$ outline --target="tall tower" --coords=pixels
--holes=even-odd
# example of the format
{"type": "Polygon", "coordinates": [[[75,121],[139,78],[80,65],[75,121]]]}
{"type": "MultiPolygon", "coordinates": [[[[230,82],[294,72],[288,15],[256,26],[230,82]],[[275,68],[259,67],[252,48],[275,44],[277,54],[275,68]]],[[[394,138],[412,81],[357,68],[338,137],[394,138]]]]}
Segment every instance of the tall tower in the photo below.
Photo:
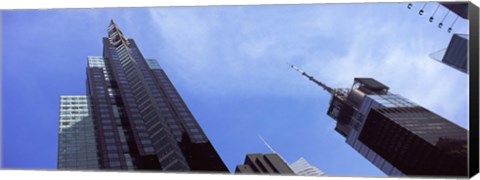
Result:
{"type": "Polygon", "coordinates": [[[103,56],[89,56],[87,70],[87,95],[90,99],[88,104],[91,108],[90,116],[93,120],[95,129],[95,140],[98,152],[98,163],[100,169],[152,170],[175,171],[212,171],[228,172],[227,168],[213,147],[166,74],[156,60],[144,58],[133,39],[126,39],[120,29],[112,20],[108,28],[108,37],[103,38],[103,56]]]}
{"type": "Polygon", "coordinates": [[[461,127],[418,105],[396,94],[390,93],[388,87],[372,78],[355,78],[351,88],[340,88],[332,89],[299,69],[292,65],[290,66],[329,92],[332,96],[327,114],[337,121],[335,130],[346,138],[346,142],[358,152],[386,174],[392,176],[467,176],[468,169],[467,162],[467,139],[468,131],[461,127]]]}

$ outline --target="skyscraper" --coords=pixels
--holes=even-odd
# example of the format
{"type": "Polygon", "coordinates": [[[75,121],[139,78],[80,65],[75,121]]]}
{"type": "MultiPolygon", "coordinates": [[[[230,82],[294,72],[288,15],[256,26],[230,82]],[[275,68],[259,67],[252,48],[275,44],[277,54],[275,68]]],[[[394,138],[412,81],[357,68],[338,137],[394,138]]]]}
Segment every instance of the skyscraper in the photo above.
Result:
{"type": "Polygon", "coordinates": [[[335,130],[346,138],[346,143],[389,176],[467,176],[468,171],[467,162],[467,139],[468,131],[461,127],[418,105],[396,94],[390,93],[388,87],[372,78],[355,78],[351,88],[338,88],[334,89],[329,87],[292,65],[292,67],[323,88],[332,95],[327,114],[337,121],[335,130]]]}
{"type": "Polygon", "coordinates": [[[103,38],[103,56],[89,56],[87,71],[87,96],[92,110],[90,114],[93,120],[95,129],[95,140],[97,145],[99,169],[159,170],[170,171],[215,171],[228,172],[228,170],[203,131],[167,76],[156,60],[144,58],[133,39],[126,39],[120,29],[112,20],[108,28],[108,37],[103,38]]]}
{"type": "Polygon", "coordinates": [[[295,162],[289,165],[287,161],[279,154],[260,136],[259,137],[265,145],[271,152],[271,154],[264,154],[266,155],[258,154],[247,154],[245,161],[243,165],[237,165],[235,172],[238,173],[242,173],[273,174],[294,174],[302,176],[321,176],[325,174],[314,166],[311,165],[302,157],[295,162]]]}
{"type": "Polygon", "coordinates": [[[271,153],[273,154],[247,154],[243,165],[238,165],[235,170],[235,173],[250,174],[286,174],[293,175],[294,173],[290,168],[286,162],[277,154],[271,153]]]}
{"type": "Polygon", "coordinates": [[[76,169],[85,170],[89,170],[98,169],[99,167],[96,144],[95,139],[94,124],[89,112],[88,99],[86,96],[60,96],[60,111],[58,149],[58,160],[57,165],[59,169],[68,169],[72,170],[76,169]]]}
{"type": "Polygon", "coordinates": [[[467,56],[468,50],[468,45],[469,35],[467,34],[454,34],[452,37],[450,42],[447,48],[438,51],[431,54],[430,55],[431,58],[438,61],[443,63],[451,67],[464,73],[468,74],[468,68],[467,70],[468,64],[467,56]]]}

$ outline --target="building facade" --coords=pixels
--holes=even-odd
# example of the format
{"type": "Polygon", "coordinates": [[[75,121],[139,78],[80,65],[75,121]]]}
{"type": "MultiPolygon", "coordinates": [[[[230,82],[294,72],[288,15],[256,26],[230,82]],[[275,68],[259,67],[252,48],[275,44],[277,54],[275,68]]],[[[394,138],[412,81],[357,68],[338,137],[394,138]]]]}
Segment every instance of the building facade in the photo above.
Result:
{"type": "Polygon", "coordinates": [[[467,34],[454,34],[452,37],[450,42],[447,48],[438,51],[431,54],[430,55],[431,58],[438,61],[443,63],[455,69],[464,73],[468,74],[468,47],[469,35],[467,34]]]}
{"type": "Polygon", "coordinates": [[[389,176],[467,176],[467,138],[468,134],[467,130],[396,94],[388,93],[388,87],[372,78],[355,78],[351,89],[335,89],[327,114],[337,121],[335,130],[346,138],[347,143],[368,160],[389,176]]]}
{"type": "Polygon", "coordinates": [[[60,96],[60,112],[58,144],[58,160],[57,165],[59,169],[76,170],[74,169],[83,170],[94,170],[99,168],[94,128],[93,120],[90,115],[89,102],[87,96],[60,96]]]}
{"type": "Polygon", "coordinates": [[[103,38],[103,56],[89,56],[87,70],[87,93],[92,111],[91,115],[95,129],[95,140],[97,144],[99,168],[104,169],[183,171],[229,172],[227,168],[188,108],[163,70],[156,60],[144,58],[133,39],[126,39],[120,29],[112,20],[108,28],[108,37],[103,38]]]}
{"type": "Polygon", "coordinates": [[[289,166],[278,154],[273,153],[271,154],[247,154],[243,165],[237,165],[236,170],[235,168],[235,173],[242,174],[277,174],[294,175],[295,173],[291,170],[289,166]]]}
{"type": "Polygon", "coordinates": [[[390,93],[388,87],[372,78],[355,78],[351,88],[331,88],[320,82],[299,69],[292,65],[290,66],[295,69],[324,89],[332,95],[327,114],[337,122],[335,130],[344,137],[349,145],[386,174],[390,176],[468,176],[467,156],[468,131],[440,116],[396,94],[390,93]]]}

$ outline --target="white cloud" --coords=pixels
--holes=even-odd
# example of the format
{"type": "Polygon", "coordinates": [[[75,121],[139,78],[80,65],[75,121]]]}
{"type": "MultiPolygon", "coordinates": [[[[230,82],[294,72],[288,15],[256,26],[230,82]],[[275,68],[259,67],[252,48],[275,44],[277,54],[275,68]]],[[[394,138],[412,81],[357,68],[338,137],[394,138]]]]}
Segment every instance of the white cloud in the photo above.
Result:
{"type": "MultiPolygon", "coordinates": [[[[394,34],[400,30],[392,23],[381,23],[380,28],[377,23],[378,30],[373,33],[370,27],[375,24],[374,20],[364,23],[366,26],[358,25],[352,32],[356,32],[352,40],[347,54],[335,60],[326,62],[320,61],[312,61],[306,66],[314,66],[319,67],[322,65],[332,67],[321,70],[319,77],[326,79],[333,80],[332,86],[341,86],[345,84],[351,85],[353,77],[372,77],[382,82],[391,88],[391,92],[399,94],[447,118],[456,122],[465,127],[468,121],[465,113],[467,111],[460,108],[467,108],[467,76],[464,74],[433,60],[428,57],[428,53],[435,51],[434,46],[438,40],[421,34],[407,39],[402,35],[397,36],[394,34]]],[[[353,25],[359,22],[351,21],[353,25]]]]}
{"type": "Polygon", "coordinates": [[[380,10],[367,6],[355,6],[343,8],[339,6],[329,6],[308,9],[302,12],[288,13],[279,12],[269,9],[273,15],[251,14],[248,8],[228,7],[230,11],[212,8],[208,10],[192,9],[171,10],[167,11],[151,10],[150,14],[159,29],[159,34],[180,58],[161,62],[167,62],[176,70],[172,72],[182,80],[177,83],[194,88],[190,91],[206,96],[226,96],[231,95],[297,97],[318,96],[321,90],[287,66],[286,62],[293,63],[333,87],[350,87],[354,77],[372,77],[389,86],[392,92],[397,93],[445,117],[465,126],[467,121],[462,109],[467,107],[467,76],[429,58],[428,54],[446,46],[451,35],[438,30],[426,21],[420,19],[410,12],[396,9],[405,7],[395,6],[380,10]],[[397,14],[386,18],[377,14],[386,13],[393,8],[397,14]]]}

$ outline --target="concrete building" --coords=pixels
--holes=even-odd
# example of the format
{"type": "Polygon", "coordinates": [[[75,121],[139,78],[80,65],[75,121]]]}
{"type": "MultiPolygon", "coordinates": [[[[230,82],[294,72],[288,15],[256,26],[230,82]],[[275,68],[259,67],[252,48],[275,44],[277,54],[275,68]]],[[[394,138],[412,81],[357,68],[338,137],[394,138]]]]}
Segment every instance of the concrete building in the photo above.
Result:
{"type": "Polygon", "coordinates": [[[282,159],[278,154],[247,154],[243,165],[238,165],[235,170],[235,173],[248,174],[279,174],[294,175],[294,173],[290,168],[282,159]]]}

